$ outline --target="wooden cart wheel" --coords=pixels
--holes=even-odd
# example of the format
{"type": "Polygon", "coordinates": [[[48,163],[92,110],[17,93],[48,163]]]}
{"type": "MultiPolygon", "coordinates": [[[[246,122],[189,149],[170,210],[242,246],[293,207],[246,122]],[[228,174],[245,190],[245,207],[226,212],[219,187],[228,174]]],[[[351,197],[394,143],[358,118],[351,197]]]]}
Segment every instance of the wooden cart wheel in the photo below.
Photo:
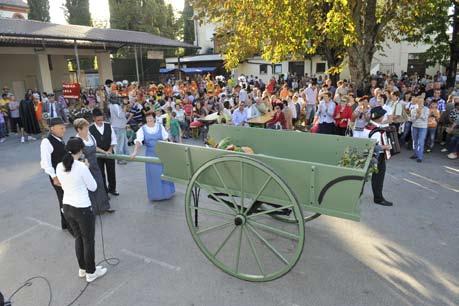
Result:
{"type": "Polygon", "coordinates": [[[212,263],[225,272],[233,276],[244,280],[261,282],[273,280],[282,276],[294,267],[301,255],[304,244],[304,224],[302,211],[294,194],[282,179],[271,169],[261,162],[244,156],[228,155],[208,161],[194,173],[187,187],[185,199],[186,220],[193,238],[201,250],[212,263]],[[274,208],[262,209],[254,205],[258,199],[268,199],[274,192],[276,199],[282,199],[282,206],[274,208]],[[274,219],[269,215],[273,212],[288,208],[292,210],[291,217],[296,222],[288,223],[274,219]]]}

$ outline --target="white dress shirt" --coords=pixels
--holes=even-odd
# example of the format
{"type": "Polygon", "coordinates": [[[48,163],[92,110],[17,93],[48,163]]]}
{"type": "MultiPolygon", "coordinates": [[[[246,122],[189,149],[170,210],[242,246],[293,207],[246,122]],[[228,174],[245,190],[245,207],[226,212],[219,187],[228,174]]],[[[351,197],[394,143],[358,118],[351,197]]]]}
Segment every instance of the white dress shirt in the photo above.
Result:
{"type": "Polygon", "coordinates": [[[91,202],[88,194],[88,190],[93,191],[97,190],[97,184],[90,171],[85,164],[77,160],[75,160],[70,171],[66,173],[62,163],[57,164],[56,173],[64,192],[63,200],[63,204],[71,205],[71,206],[79,208],[91,207],[91,202]]]}
{"type": "MultiPolygon", "coordinates": [[[[56,173],[54,167],[52,166],[51,155],[53,153],[54,149],[50,142],[47,138],[44,138],[41,143],[40,148],[41,161],[40,164],[41,167],[44,171],[47,174],[52,178],[56,178],[56,173]]],[[[58,141],[63,142],[63,140],[53,135],[52,136],[58,140],[58,141]]]]}
{"type": "Polygon", "coordinates": [[[157,123],[156,122],[154,127],[150,127],[146,125],[145,125],[138,129],[136,133],[136,137],[135,142],[138,143],[142,144],[145,135],[144,134],[144,127],[146,131],[146,132],[150,134],[153,134],[158,132],[158,128],[159,130],[161,127],[162,138],[163,140],[167,140],[169,137],[169,135],[163,125],[157,123]]]}
{"type": "MultiPolygon", "coordinates": [[[[117,138],[115,133],[112,127],[110,127],[111,129],[111,146],[117,145],[117,138]]],[[[94,124],[96,128],[102,136],[104,132],[104,128],[105,124],[102,124],[102,126],[98,126],[97,124],[94,124]]]]}

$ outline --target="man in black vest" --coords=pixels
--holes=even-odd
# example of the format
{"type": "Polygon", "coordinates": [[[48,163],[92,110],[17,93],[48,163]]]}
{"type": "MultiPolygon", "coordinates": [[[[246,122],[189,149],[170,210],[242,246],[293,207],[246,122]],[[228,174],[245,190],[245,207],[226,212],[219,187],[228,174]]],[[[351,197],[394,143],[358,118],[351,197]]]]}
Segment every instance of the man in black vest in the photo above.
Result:
{"type": "MultiPolygon", "coordinates": [[[[95,138],[97,146],[97,151],[101,153],[108,154],[113,154],[114,147],[117,143],[116,135],[113,129],[109,123],[104,122],[103,112],[98,108],[94,108],[93,113],[94,124],[90,126],[89,130],[92,136],[95,138]]],[[[113,195],[118,196],[119,194],[116,190],[116,181],[115,164],[115,160],[102,158],[98,158],[98,163],[103,176],[104,186],[107,192],[113,195]],[[108,188],[107,185],[107,178],[108,180],[108,188]]]]}
{"type": "Polygon", "coordinates": [[[55,190],[58,200],[61,218],[61,225],[62,229],[67,229],[73,235],[71,228],[68,225],[63,213],[62,206],[63,196],[64,192],[58,179],[55,172],[57,166],[62,160],[65,153],[65,144],[63,139],[66,129],[64,122],[61,118],[52,118],[49,123],[50,132],[47,138],[44,138],[41,143],[40,149],[41,157],[41,167],[50,178],[51,184],[55,190]]]}

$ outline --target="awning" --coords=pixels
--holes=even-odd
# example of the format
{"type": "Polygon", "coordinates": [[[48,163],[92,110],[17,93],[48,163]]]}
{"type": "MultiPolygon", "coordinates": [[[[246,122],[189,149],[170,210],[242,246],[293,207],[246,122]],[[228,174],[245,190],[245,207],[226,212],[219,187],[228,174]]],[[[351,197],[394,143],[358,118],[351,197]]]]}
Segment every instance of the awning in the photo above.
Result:
{"type": "Polygon", "coordinates": [[[193,67],[189,68],[181,68],[182,71],[187,74],[198,74],[212,72],[216,70],[216,67],[193,67]]]}
{"type": "Polygon", "coordinates": [[[112,44],[127,45],[138,45],[151,46],[165,48],[200,48],[190,44],[144,32],[132,31],[125,30],[97,28],[85,26],[56,24],[31,20],[16,19],[10,18],[0,18],[0,36],[12,38],[31,38],[44,40],[48,39],[59,40],[71,40],[96,42],[112,44]]]}
{"type": "MultiPolygon", "coordinates": [[[[191,67],[189,68],[181,68],[180,71],[186,74],[201,74],[205,73],[214,72],[216,69],[216,67],[191,67]]],[[[176,68],[160,68],[160,73],[162,74],[166,74],[173,73],[179,69],[176,68]]]]}
{"type": "Polygon", "coordinates": [[[175,72],[178,69],[174,68],[160,68],[160,73],[163,74],[167,74],[175,72]]]}

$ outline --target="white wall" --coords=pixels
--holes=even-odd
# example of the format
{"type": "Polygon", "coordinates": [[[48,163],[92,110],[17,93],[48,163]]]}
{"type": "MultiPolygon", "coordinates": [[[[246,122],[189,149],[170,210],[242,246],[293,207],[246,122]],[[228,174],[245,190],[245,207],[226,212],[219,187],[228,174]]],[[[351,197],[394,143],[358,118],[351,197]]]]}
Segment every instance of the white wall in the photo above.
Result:
{"type": "MultiPolygon", "coordinates": [[[[378,64],[382,66],[387,64],[389,65],[393,64],[394,72],[400,75],[402,71],[406,72],[408,69],[408,53],[422,53],[426,51],[429,47],[429,45],[423,44],[413,44],[403,41],[399,43],[389,41],[383,45],[383,50],[376,53],[372,62],[372,67],[378,64]]],[[[444,72],[444,68],[437,64],[438,65],[427,67],[426,74],[433,75],[439,70],[444,72]]],[[[385,69],[382,70],[382,72],[386,73],[385,69]]]]}
{"type": "Polygon", "coordinates": [[[197,45],[201,47],[201,49],[199,49],[199,54],[205,54],[209,48],[214,48],[213,35],[215,32],[215,24],[211,23],[204,23],[200,25],[198,21],[195,24],[196,29],[195,34],[195,39],[197,39],[197,45]]]}
{"type": "Polygon", "coordinates": [[[25,18],[23,19],[28,19],[28,14],[26,13],[13,12],[13,11],[0,10],[0,17],[5,18],[13,18],[14,13],[15,14],[19,14],[23,16],[25,18]]]}
{"type": "MultiPolygon", "coordinates": [[[[13,87],[13,82],[23,82],[25,89],[30,88],[38,88],[39,84],[37,59],[36,55],[22,55],[12,54],[10,55],[0,54],[0,62],[2,66],[2,69],[0,69],[0,86],[8,86],[11,90],[13,87]]],[[[21,92],[19,93],[14,93],[18,98],[22,98],[26,92],[21,92]]]]}

